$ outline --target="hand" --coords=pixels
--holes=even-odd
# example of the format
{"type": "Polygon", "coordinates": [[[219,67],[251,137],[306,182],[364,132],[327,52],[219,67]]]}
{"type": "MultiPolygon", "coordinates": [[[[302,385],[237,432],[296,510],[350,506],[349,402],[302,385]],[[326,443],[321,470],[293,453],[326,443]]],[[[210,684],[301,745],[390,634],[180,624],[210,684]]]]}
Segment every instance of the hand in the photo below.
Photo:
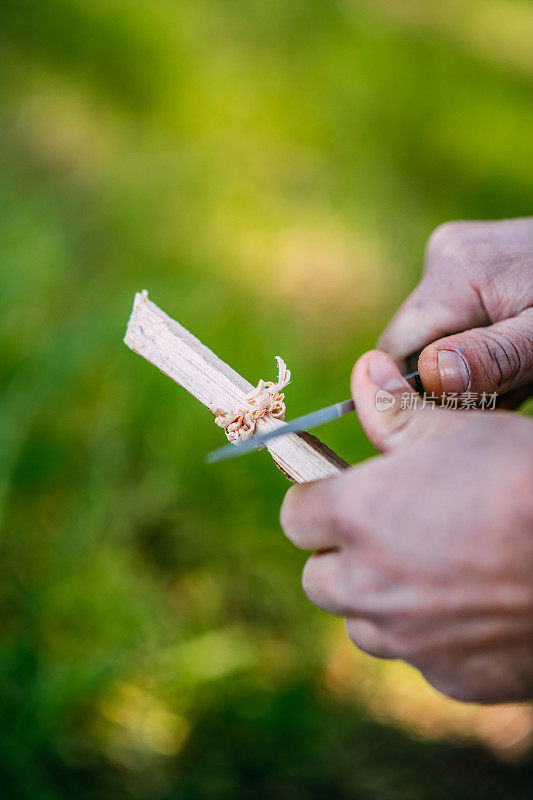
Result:
{"type": "Polygon", "coordinates": [[[378,346],[389,354],[401,365],[404,357],[432,342],[423,352],[419,360],[419,370],[425,390],[440,395],[444,392],[485,392],[506,395],[503,405],[515,407],[530,394],[533,378],[533,217],[492,222],[454,222],[439,226],[429,239],[423,279],[397,313],[381,337],[378,346]]]}
{"type": "Polygon", "coordinates": [[[533,421],[507,412],[449,411],[428,407],[416,410],[401,409],[400,396],[411,392],[390,357],[373,350],[360,359],[353,370],[352,387],[362,425],[375,445],[386,453],[331,479],[290,488],[283,504],[280,520],[287,536],[299,547],[318,551],[306,562],[302,585],[312,602],[330,613],[346,617],[348,635],[358,647],[380,658],[401,658],[419,669],[431,684],[451,697],[464,700],[496,702],[533,698],[533,421]],[[376,410],[375,393],[381,386],[395,397],[395,406],[385,411],[376,410]]]}

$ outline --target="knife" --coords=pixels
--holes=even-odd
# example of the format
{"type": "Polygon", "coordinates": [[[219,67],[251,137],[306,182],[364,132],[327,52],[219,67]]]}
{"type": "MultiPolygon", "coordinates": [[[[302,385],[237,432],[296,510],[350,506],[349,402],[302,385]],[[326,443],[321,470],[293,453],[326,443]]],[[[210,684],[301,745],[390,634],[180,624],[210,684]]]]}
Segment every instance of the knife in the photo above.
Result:
{"type": "MultiPolygon", "coordinates": [[[[355,408],[354,401],[350,399],[336,403],[296,418],[277,429],[263,434],[256,434],[241,444],[235,445],[229,444],[208,453],[205,459],[207,463],[213,463],[247,454],[257,449],[273,439],[292,433],[299,433],[314,428],[352,412],[355,408]]],[[[419,392],[423,391],[418,369],[402,375],[407,382],[419,392]]]]}

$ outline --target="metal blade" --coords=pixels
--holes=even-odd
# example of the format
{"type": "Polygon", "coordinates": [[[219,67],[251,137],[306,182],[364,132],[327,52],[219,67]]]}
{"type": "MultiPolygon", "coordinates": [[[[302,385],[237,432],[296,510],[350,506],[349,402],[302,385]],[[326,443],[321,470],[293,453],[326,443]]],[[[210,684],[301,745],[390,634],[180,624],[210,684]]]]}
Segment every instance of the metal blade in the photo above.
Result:
{"type": "MultiPolygon", "coordinates": [[[[352,398],[323,408],[299,417],[287,423],[272,431],[262,434],[256,434],[242,444],[237,445],[229,444],[208,453],[206,457],[206,463],[213,463],[247,454],[257,449],[273,439],[292,433],[299,433],[319,426],[353,411],[355,407],[352,398]]],[[[407,381],[411,381],[419,374],[416,370],[403,376],[407,381]]]]}
{"type": "Polygon", "coordinates": [[[251,452],[271,440],[290,433],[298,433],[313,428],[340,417],[354,410],[354,400],[350,399],[315,411],[294,419],[290,422],[282,425],[278,429],[262,434],[255,435],[243,443],[238,445],[229,444],[209,453],[206,458],[207,463],[212,463],[245,454],[251,452]]]}

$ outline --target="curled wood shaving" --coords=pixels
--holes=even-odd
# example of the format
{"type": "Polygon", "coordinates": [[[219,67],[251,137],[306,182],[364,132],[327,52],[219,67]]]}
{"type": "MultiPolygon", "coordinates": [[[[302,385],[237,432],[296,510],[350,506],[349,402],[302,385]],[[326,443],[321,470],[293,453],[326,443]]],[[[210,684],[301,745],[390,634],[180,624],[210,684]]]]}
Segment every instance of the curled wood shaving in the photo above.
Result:
{"type": "Polygon", "coordinates": [[[268,414],[283,421],[285,413],[284,395],[281,390],[287,386],[291,379],[291,374],[282,358],[276,355],[278,367],[278,382],[260,380],[257,386],[247,394],[245,404],[240,408],[228,411],[220,410],[215,411],[215,421],[217,425],[223,428],[229,441],[234,444],[242,443],[255,434],[258,421],[268,414]]]}

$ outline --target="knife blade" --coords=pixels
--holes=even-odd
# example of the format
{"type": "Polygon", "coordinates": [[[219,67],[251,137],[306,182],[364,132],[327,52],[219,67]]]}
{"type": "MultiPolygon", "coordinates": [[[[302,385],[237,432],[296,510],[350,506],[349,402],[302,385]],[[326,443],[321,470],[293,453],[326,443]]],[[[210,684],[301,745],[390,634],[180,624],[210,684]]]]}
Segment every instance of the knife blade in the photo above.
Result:
{"type": "MultiPolygon", "coordinates": [[[[296,418],[274,430],[263,434],[257,434],[241,444],[235,445],[229,444],[208,453],[205,459],[207,463],[212,463],[233,458],[250,453],[272,440],[291,433],[299,433],[314,428],[352,412],[355,408],[354,401],[350,399],[336,403],[296,418]]],[[[420,382],[418,370],[403,375],[404,379],[408,381],[414,388],[419,388],[420,382]]]]}

